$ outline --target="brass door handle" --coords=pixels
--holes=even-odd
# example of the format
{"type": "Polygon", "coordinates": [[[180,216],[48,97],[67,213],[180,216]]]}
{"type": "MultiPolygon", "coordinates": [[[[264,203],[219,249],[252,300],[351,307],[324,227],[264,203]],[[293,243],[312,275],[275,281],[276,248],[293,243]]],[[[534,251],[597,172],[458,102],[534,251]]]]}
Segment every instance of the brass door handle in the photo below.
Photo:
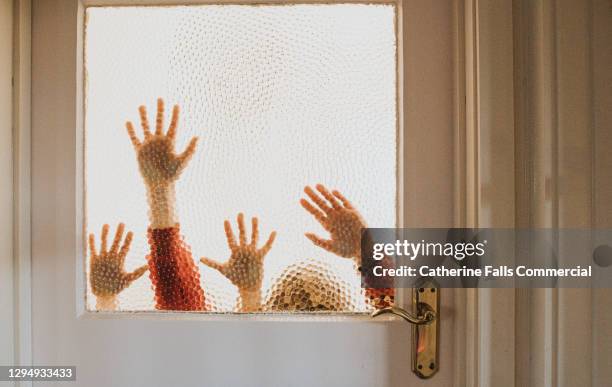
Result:
{"type": "Polygon", "coordinates": [[[438,359],[439,347],[440,291],[434,280],[424,278],[420,288],[413,289],[412,294],[412,313],[406,310],[398,307],[388,307],[376,311],[370,316],[375,317],[384,314],[393,314],[399,316],[412,325],[412,370],[419,377],[424,379],[432,377],[439,369],[438,359]]]}
{"type": "Polygon", "coordinates": [[[402,308],[396,307],[388,307],[381,309],[377,310],[372,313],[371,317],[376,317],[383,314],[393,314],[398,316],[402,318],[408,322],[412,324],[419,325],[426,325],[431,323],[436,320],[436,315],[434,311],[430,308],[428,304],[421,303],[420,308],[425,309],[423,313],[416,316],[402,308]]]}

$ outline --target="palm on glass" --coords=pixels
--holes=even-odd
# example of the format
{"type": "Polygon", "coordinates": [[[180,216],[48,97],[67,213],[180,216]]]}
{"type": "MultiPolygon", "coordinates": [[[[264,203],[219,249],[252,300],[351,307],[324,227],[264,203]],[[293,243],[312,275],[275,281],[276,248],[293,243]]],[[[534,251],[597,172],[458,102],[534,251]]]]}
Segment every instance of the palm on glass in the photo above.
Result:
{"type": "Polygon", "coordinates": [[[205,257],[201,258],[202,263],[212,268],[217,270],[232,282],[239,290],[242,300],[242,311],[254,311],[260,309],[261,295],[261,289],[263,277],[263,262],[266,255],[271,248],[276,236],[276,232],[271,233],[266,243],[261,248],[257,248],[259,233],[257,217],[252,217],[252,232],[250,242],[247,242],[246,231],[244,221],[244,217],[241,212],[237,218],[239,233],[239,242],[237,243],[229,221],[227,219],[224,224],[227,240],[231,253],[229,260],[223,264],[205,257]]]}
{"type": "Polygon", "coordinates": [[[103,309],[105,309],[104,304],[112,306],[115,304],[115,297],[134,281],[142,276],[148,270],[148,265],[144,265],[129,273],[124,270],[125,261],[133,236],[133,232],[128,232],[122,245],[124,226],[122,222],[118,227],[112,244],[109,250],[107,247],[107,242],[109,229],[109,225],[105,224],[102,229],[101,238],[101,244],[99,254],[96,250],[94,233],[89,235],[90,260],[90,281],[92,292],[97,298],[103,309]]]}
{"type": "Polygon", "coordinates": [[[341,257],[350,258],[360,261],[361,241],[361,235],[362,229],[366,228],[365,222],[359,213],[350,202],[339,191],[334,190],[330,193],[328,189],[320,183],[316,187],[318,194],[309,186],[305,187],[304,191],[313,203],[305,199],[300,200],[301,205],[313,216],[330,235],[330,239],[324,239],[312,233],[306,233],[305,236],[318,246],[341,257]]]}
{"type": "Polygon", "coordinates": [[[161,98],[157,100],[157,112],[155,133],[150,132],[146,109],[143,105],[139,107],[139,111],[144,137],[142,143],[137,136],[132,123],[127,121],[126,125],[129,136],[136,151],[140,172],[147,186],[167,185],[176,181],[195,152],[197,143],[199,137],[193,137],[184,151],[178,155],[175,151],[175,141],[179,116],[179,105],[173,107],[171,122],[167,132],[163,134],[164,102],[161,98]]]}
{"type": "MultiPolygon", "coordinates": [[[[364,220],[349,200],[344,197],[339,191],[335,190],[330,193],[323,185],[319,184],[316,187],[318,194],[309,187],[305,187],[305,192],[315,205],[304,199],[300,201],[301,205],[318,220],[325,230],[330,233],[330,239],[326,240],[308,232],[306,236],[316,245],[339,256],[354,259],[358,267],[361,268],[361,240],[362,230],[367,228],[364,220]]],[[[376,308],[391,306],[394,301],[393,281],[382,280],[371,287],[367,285],[365,289],[366,302],[376,308]]],[[[393,263],[386,257],[380,263],[387,268],[393,267],[393,263]]]]}

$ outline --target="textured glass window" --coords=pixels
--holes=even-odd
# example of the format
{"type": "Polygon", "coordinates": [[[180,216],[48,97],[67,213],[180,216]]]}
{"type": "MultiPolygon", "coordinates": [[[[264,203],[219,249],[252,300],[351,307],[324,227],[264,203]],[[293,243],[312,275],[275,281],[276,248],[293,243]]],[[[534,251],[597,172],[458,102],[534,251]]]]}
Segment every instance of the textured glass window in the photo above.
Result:
{"type": "MultiPolygon", "coordinates": [[[[330,235],[300,203],[306,185],[315,188],[318,183],[344,194],[370,227],[394,227],[396,223],[396,175],[397,141],[395,7],[390,5],[343,4],[270,6],[224,5],[153,7],[95,7],[87,9],[85,57],[86,86],[85,149],[85,235],[93,234],[96,257],[88,247],[86,254],[88,310],[107,309],[133,311],[164,309],[203,310],[211,312],[274,311],[366,312],[368,308],[354,259],[344,258],[314,244],[304,234],[311,232],[327,240],[330,235]],[[151,132],[155,132],[158,96],[165,101],[163,134],[169,129],[173,105],[180,105],[175,145],[177,155],[184,151],[194,136],[199,138],[194,153],[175,182],[174,207],[178,233],[174,236],[185,258],[194,261],[187,275],[197,280],[201,289],[193,294],[181,287],[172,297],[190,297],[185,303],[162,305],[159,284],[153,283],[151,270],[132,273],[151,259],[156,229],[152,229],[147,189],[140,170],[136,150],[126,130],[126,121],[131,121],[139,142],[145,141],[137,107],[145,104],[151,132]],[[223,264],[231,256],[223,224],[227,218],[239,245],[238,213],[243,213],[248,244],[251,239],[251,217],[258,217],[260,249],[274,230],[278,234],[263,261],[263,277],[259,309],[242,309],[239,288],[218,270],[200,262],[201,256],[223,264]],[[125,254],[125,266],[121,268],[121,239],[115,256],[98,263],[94,277],[91,272],[91,258],[100,259],[103,224],[109,224],[107,250],[111,250],[117,226],[121,222],[134,236],[125,254]]],[[[181,281],[181,273],[169,273],[170,281],[181,281]]]]}

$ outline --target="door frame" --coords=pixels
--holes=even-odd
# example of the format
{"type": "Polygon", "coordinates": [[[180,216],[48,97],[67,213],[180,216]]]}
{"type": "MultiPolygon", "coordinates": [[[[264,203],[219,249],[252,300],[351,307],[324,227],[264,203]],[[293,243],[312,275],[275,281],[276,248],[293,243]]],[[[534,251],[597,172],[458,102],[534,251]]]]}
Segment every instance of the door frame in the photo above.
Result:
{"type": "MultiPolygon", "coordinates": [[[[15,6],[13,30],[15,35],[14,64],[14,114],[15,120],[14,133],[18,140],[14,147],[14,196],[20,199],[15,202],[14,236],[15,290],[13,301],[15,329],[11,334],[15,334],[15,364],[27,365],[32,363],[31,243],[31,178],[31,58],[32,50],[31,31],[32,27],[31,0],[15,0],[15,6]]],[[[467,147],[469,136],[465,98],[472,91],[467,88],[466,40],[469,35],[466,20],[469,15],[463,0],[453,0],[455,38],[453,43],[454,73],[457,88],[453,98],[453,115],[457,118],[452,140],[454,173],[451,184],[456,199],[444,211],[450,211],[454,220],[441,226],[460,226],[466,224],[466,218],[470,211],[468,204],[472,198],[465,177],[470,176],[468,170],[468,151],[477,151],[467,147]]],[[[453,340],[455,363],[453,371],[456,386],[474,385],[473,361],[464,354],[474,353],[474,349],[468,349],[470,343],[478,341],[478,331],[472,323],[477,320],[478,310],[472,306],[473,291],[448,289],[453,306],[452,313],[456,319],[456,332],[468,329],[468,335],[456,334],[453,340]]],[[[428,213],[409,204],[400,213],[411,215],[411,221],[403,223],[412,226],[426,224],[434,226],[428,213]]],[[[402,112],[400,118],[408,133],[419,131],[418,119],[402,112]]],[[[415,79],[400,77],[400,89],[409,94],[410,85],[415,79]]],[[[118,4],[122,2],[113,0],[101,0],[96,3],[118,4]]],[[[400,62],[406,61],[413,65],[414,59],[401,57],[400,62]]],[[[419,100],[419,95],[404,96],[405,99],[419,100]]],[[[405,157],[405,164],[409,165],[411,160],[405,157]]],[[[415,171],[399,171],[404,175],[415,171]]],[[[78,1],[82,11],[84,2],[78,1]]],[[[149,4],[155,0],[142,0],[149,4]]],[[[169,3],[165,0],[156,0],[162,3],[169,3]]],[[[476,67],[470,67],[472,75],[476,67]]],[[[26,381],[21,385],[32,385],[26,381]]]]}
{"type": "MultiPolygon", "coordinates": [[[[518,16],[534,18],[549,29],[542,30],[540,38],[544,48],[552,51],[561,49],[549,35],[557,32],[549,19],[551,14],[525,7],[525,2],[506,0],[453,0],[454,18],[454,77],[455,89],[453,100],[455,122],[453,144],[453,225],[457,227],[512,227],[521,225],[528,213],[524,203],[531,202],[534,193],[516,167],[531,157],[520,153],[520,145],[534,139],[520,129],[526,118],[516,95],[530,92],[518,77],[527,69],[516,65],[524,53],[534,49],[526,46],[518,16]]],[[[592,331],[588,330],[581,334],[588,344],[576,352],[564,344],[561,335],[566,329],[580,323],[581,314],[567,313],[579,302],[579,297],[568,292],[546,291],[526,291],[519,289],[465,289],[448,291],[453,297],[456,335],[453,340],[455,362],[454,371],[454,386],[510,386],[521,385],[545,386],[572,379],[572,372],[580,366],[591,366],[592,331]],[[534,362],[544,365],[539,373],[530,372],[520,354],[529,351],[534,362]],[[545,309],[538,309],[532,305],[544,299],[551,305],[545,309]],[[543,336],[551,346],[540,345],[538,338],[543,336]],[[567,370],[558,369],[560,357],[567,370]],[[532,321],[543,321],[534,327],[532,321]],[[526,332],[526,338],[517,332],[526,332]]],[[[13,54],[13,183],[14,211],[11,226],[13,230],[13,325],[2,328],[15,338],[14,363],[26,365],[32,363],[31,290],[31,115],[31,0],[15,0],[13,12],[14,47],[13,54]]],[[[408,130],[416,130],[414,118],[400,113],[400,118],[408,130]]],[[[409,94],[411,79],[401,78],[401,88],[409,94]]],[[[544,83],[556,97],[566,91],[544,83]]],[[[409,201],[401,213],[410,214],[420,210],[410,207],[409,201]]],[[[545,83],[544,74],[530,74],[545,83]]],[[[584,162],[592,163],[587,153],[582,151],[584,162]]],[[[594,17],[587,11],[579,15],[586,19],[594,17]]],[[[548,0],[543,3],[543,10],[554,5],[548,0]]],[[[410,58],[400,58],[400,63],[412,64],[410,58]]],[[[425,214],[419,214],[412,223],[425,219],[425,214]]],[[[106,3],[119,4],[120,0],[99,0],[106,3]]],[[[556,8],[562,16],[565,8],[556,8]]],[[[562,2],[556,7],[570,7],[562,2]]],[[[401,171],[409,176],[415,171],[401,171]]],[[[556,154],[565,150],[557,147],[556,154]]],[[[135,0],[147,3],[152,0],[135,0]]]]}
{"type": "MultiPolygon", "coordinates": [[[[13,308],[15,312],[15,344],[15,364],[32,364],[32,358],[31,247],[32,240],[31,231],[31,145],[31,23],[32,19],[31,8],[32,0],[14,0],[15,7],[13,29],[15,35],[14,64],[14,115],[15,119],[14,134],[18,140],[14,147],[14,196],[19,199],[14,204],[15,211],[14,230],[15,293],[13,299],[13,308]]],[[[453,27],[456,34],[454,56],[458,86],[461,82],[462,72],[465,67],[462,43],[465,39],[463,35],[463,0],[453,0],[456,23],[453,27]]],[[[459,88],[457,93],[453,95],[454,115],[458,118],[455,135],[452,140],[455,150],[459,150],[464,144],[465,135],[461,132],[467,128],[463,123],[465,111],[464,99],[461,94],[465,88],[459,88]]],[[[471,321],[475,318],[469,315],[466,306],[467,292],[448,289],[454,305],[453,312],[462,327],[467,321],[471,321]]],[[[431,217],[416,207],[400,209],[401,216],[400,223],[415,225],[425,222],[431,224],[431,217]],[[407,214],[411,214],[411,221],[404,223],[402,218],[407,214]],[[413,212],[418,212],[418,216],[413,216],[413,212]]],[[[459,334],[453,340],[456,352],[455,380],[463,380],[465,373],[465,364],[462,348],[465,343],[459,334]]],[[[84,5],[95,4],[117,5],[127,3],[120,0],[83,0],[78,2],[82,12],[84,5]]],[[[400,112],[400,119],[409,132],[420,130],[414,119],[400,112]]],[[[454,156],[454,165],[465,174],[465,164],[461,156],[466,154],[462,151],[454,156]]],[[[454,214],[465,214],[464,210],[458,211],[464,204],[456,202],[449,205],[448,209],[454,214]]],[[[167,0],[136,0],[130,3],[154,3],[165,4],[174,2],[167,0]]],[[[400,90],[409,90],[412,79],[400,78],[400,90]]],[[[453,177],[452,186],[466,184],[459,178],[453,177]]],[[[444,226],[461,225],[460,221],[455,220],[444,226]]],[[[461,193],[455,188],[458,198],[466,198],[465,193],[461,193]]],[[[401,14],[398,26],[402,35],[401,14]]],[[[410,58],[399,57],[400,64],[405,60],[410,58]]],[[[411,159],[405,158],[405,164],[410,164],[411,159]]],[[[412,95],[412,99],[417,100],[420,96],[412,95]]],[[[77,74],[77,79],[82,79],[82,74],[77,74]]],[[[77,87],[77,93],[81,93],[81,88],[77,87]]],[[[77,302],[83,302],[78,295],[77,302]]],[[[400,174],[407,173],[403,169],[400,174]]],[[[460,386],[466,383],[458,382],[460,386]]]]}
{"type": "Polygon", "coordinates": [[[3,316],[0,320],[0,363],[4,363],[12,359],[14,348],[14,339],[12,333],[14,329],[14,313],[13,309],[14,287],[13,281],[14,264],[12,260],[13,215],[12,211],[14,200],[13,196],[12,163],[13,152],[12,147],[12,128],[13,122],[12,117],[13,99],[11,86],[12,78],[12,57],[13,43],[11,27],[11,20],[13,16],[12,1],[1,1],[0,6],[0,131],[0,210],[4,218],[0,226],[0,283],[3,289],[0,293],[0,309],[3,316]]]}
{"type": "MultiPolygon", "coordinates": [[[[12,141],[12,170],[13,210],[11,219],[13,234],[12,241],[13,287],[12,291],[13,299],[11,311],[13,327],[9,333],[14,340],[13,355],[13,365],[32,365],[31,286],[31,0],[13,0],[12,4],[13,10],[12,27],[13,33],[12,68],[12,141]]],[[[31,385],[30,381],[22,385],[31,385]]]]}
{"type": "MultiPolygon", "coordinates": [[[[607,151],[612,143],[612,124],[610,82],[612,19],[608,1],[594,0],[579,2],[568,0],[465,0],[465,76],[466,100],[465,131],[465,145],[458,144],[459,149],[465,149],[465,191],[459,189],[459,197],[465,198],[465,224],[469,227],[567,228],[609,228],[612,224],[612,206],[607,195],[612,191],[611,160],[607,151]]],[[[610,289],[467,289],[466,386],[600,386],[612,379],[612,370],[604,364],[612,354],[612,340],[608,338],[612,311],[609,303],[610,289]]]]}

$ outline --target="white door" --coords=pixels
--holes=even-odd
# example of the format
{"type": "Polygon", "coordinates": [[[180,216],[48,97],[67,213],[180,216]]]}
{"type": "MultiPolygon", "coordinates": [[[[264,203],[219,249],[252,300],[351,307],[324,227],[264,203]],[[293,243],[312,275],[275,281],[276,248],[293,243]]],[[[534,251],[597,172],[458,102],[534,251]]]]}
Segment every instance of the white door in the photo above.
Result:
{"type": "MultiPolygon", "coordinates": [[[[607,386],[610,379],[610,306],[608,290],[441,290],[439,373],[429,380],[420,380],[411,372],[410,327],[402,320],[374,322],[365,317],[336,319],[291,318],[286,321],[231,316],[208,319],[198,315],[96,315],[83,313],[83,207],[83,176],[79,172],[83,149],[83,54],[84,10],[86,6],[199,4],[203,1],[143,0],[1,0],[0,13],[2,23],[0,73],[2,180],[0,198],[4,214],[13,213],[2,219],[0,267],[0,357],[3,364],[77,366],[77,381],[55,385],[104,386],[531,386],[607,386]],[[13,14],[13,37],[7,26],[13,14]]],[[[540,225],[578,208],[577,224],[568,216],[567,225],[584,225],[584,218],[600,228],[609,224],[610,160],[605,144],[610,143],[609,84],[610,11],[608,2],[475,0],[455,1],[404,0],[396,2],[399,88],[398,225],[421,227],[441,227],[471,225],[503,227],[540,225]],[[569,166],[551,174],[554,154],[569,166]],[[542,165],[531,164],[534,151],[544,154],[542,165]],[[556,187],[557,195],[543,195],[548,186],[556,187]],[[572,173],[573,179],[563,179],[559,171],[572,173]],[[533,214],[553,207],[557,213],[533,214]]]]}
{"type": "MultiPolygon", "coordinates": [[[[31,355],[32,364],[76,365],[78,386],[104,386],[410,386],[414,385],[453,386],[466,374],[457,360],[464,335],[456,319],[463,314],[463,293],[445,289],[441,294],[440,370],[431,380],[421,380],[411,371],[410,326],[402,321],[373,322],[364,317],[319,321],[298,317],[284,321],[230,316],[209,320],[196,315],[104,315],[81,313],[83,294],[79,288],[83,241],[82,219],[83,179],[79,165],[83,150],[83,37],[84,7],[90,5],[113,5],[113,1],[88,2],[35,0],[32,4],[32,186],[31,355]]],[[[402,205],[397,215],[401,225],[423,227],[452,227],[455,223],[454,186],[455,96],[452,92],[456,74],[456,32],[458,16],[454,2],[409,0],[396,3],[397,11],[399,117],[400,122],[398,187],[402,205]]],[[[160,1],[120,1],[115,4],[150,4],[160,1]]],[[[111,45],[105,55],[110,59],[115,54],[111,45]]]]}

